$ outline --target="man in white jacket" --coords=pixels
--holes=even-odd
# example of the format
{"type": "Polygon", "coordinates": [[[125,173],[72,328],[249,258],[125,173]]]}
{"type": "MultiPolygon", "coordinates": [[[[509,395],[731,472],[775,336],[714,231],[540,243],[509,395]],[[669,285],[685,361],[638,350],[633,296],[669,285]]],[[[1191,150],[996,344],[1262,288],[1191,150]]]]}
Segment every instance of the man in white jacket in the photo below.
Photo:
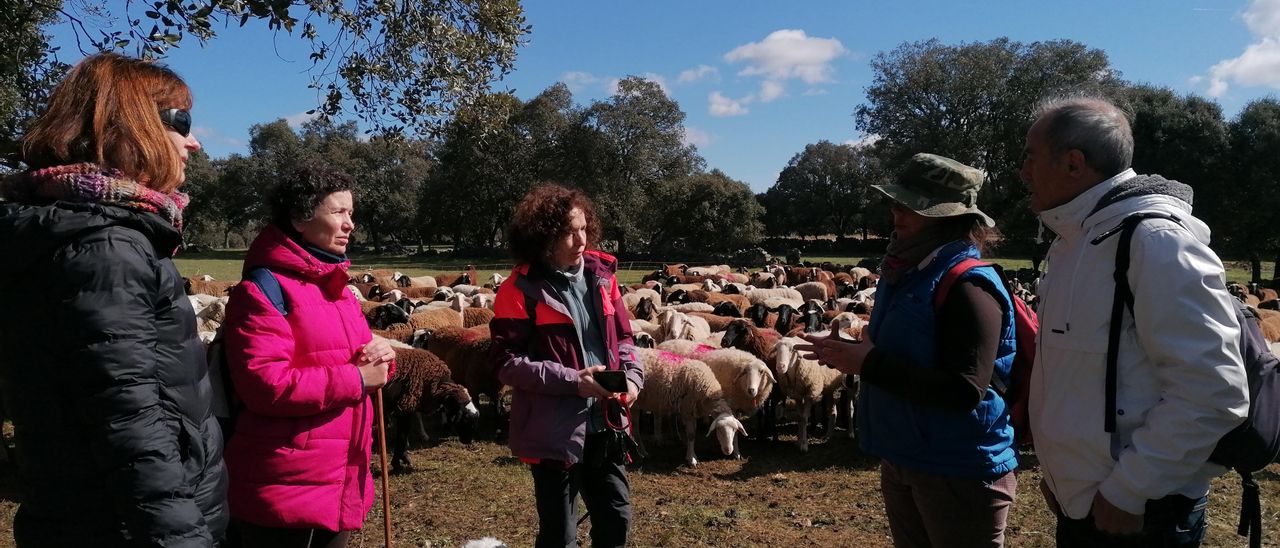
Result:
{"type": "Polygon", "coordinates": [[[1217,441],[1247,417],[1248,389],[1239,346],[1239,328],[1219,257],[1208,247],[1209,227],[1191,215],[1192,188],[1154,175],[1137,175],[1130,167],[1134,142],[1126,115],[1108,101],[1088,98],[1048,100],[1039,106],[1027,139],[1021,177],[1030,189],[1030,207],[1057,236],[1048,253],[1046,274],[1039,286],[1040,337],[1029,401],[1032,432],[1044,477],[1040,490],[1058,518],[1058,546],[1198,546],[1204,536],[1204,513],[1210,479],[1226,470],[1207,461],[1217,441]],[[1128,280],[1134,294],[1132,313],[1124,312],[1119,348],[1114,434],[1104,431],[1106,363],[1118,236],[1094,240],[1137,212],[1161,212],[1178,220],[1149,219],[1139,223],[1131,241],[1128,280]]]}

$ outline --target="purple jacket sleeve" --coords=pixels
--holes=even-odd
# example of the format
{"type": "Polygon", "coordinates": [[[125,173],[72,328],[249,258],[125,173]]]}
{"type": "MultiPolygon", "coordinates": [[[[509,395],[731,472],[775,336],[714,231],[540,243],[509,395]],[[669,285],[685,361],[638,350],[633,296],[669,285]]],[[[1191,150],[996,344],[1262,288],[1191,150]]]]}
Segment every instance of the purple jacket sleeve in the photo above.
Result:
{"type": "Polygon", "coordinates": [[[525,300],[520,289],[513,285],[514,276],[500,286],[494,305],[495,316],[491,322],[491,362],[501,383],[526,391],[551,395],[577,395],[577,371],[551,360],[532,360],[528,353],[535,331],[533,322],[525,308],[525,300]]]}

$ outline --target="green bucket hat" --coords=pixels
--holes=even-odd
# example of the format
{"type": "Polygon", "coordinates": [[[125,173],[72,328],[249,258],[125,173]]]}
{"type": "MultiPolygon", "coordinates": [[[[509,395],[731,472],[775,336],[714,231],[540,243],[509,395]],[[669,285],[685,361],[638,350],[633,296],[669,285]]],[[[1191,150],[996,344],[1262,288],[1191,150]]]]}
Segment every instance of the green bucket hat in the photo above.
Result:
{"type": "Polygon", "coordinates": [[[906,207],[925,217],[951,217],[969,214],[978,215],[989,228],[995,226],[994,220],[977,207],[977,195],[986,175],[983,171],[942,156],[919,152],[913,156],[895,182],[882,185],[871,185],[877,190],[906,207]]]}

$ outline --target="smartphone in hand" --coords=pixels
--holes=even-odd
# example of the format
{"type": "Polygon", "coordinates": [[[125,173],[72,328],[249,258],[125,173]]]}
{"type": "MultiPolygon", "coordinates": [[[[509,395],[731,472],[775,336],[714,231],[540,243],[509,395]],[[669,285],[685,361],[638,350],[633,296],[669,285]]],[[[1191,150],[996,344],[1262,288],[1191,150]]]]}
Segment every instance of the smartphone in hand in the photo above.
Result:
{"type": "Polygon", "coordinates": [[[620,370],[607,370],[595,373],[592,376],[597,383],[606,390],[613,393],[624,393],[628,392],[625,372],[620,370]]]}

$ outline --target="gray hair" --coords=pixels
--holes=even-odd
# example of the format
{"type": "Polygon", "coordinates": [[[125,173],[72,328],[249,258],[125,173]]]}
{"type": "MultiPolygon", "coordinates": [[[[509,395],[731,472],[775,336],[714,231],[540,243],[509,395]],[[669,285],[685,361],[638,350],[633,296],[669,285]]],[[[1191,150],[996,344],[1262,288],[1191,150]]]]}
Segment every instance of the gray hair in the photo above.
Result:
{"type": "Polygon", "coordinates": [[[1073,149],[1081,150],[1087,166],[1107,177],[1120,173],[1131,166],[1133,156],[1134,142],[1128,115],[1113,103],[1105,99],[1085,96],[1047,98],[1037,104],[1033,111],[1033,120],[1047,120],[1044,133],[1049,147],[1056,152],[1073,149]]]}

